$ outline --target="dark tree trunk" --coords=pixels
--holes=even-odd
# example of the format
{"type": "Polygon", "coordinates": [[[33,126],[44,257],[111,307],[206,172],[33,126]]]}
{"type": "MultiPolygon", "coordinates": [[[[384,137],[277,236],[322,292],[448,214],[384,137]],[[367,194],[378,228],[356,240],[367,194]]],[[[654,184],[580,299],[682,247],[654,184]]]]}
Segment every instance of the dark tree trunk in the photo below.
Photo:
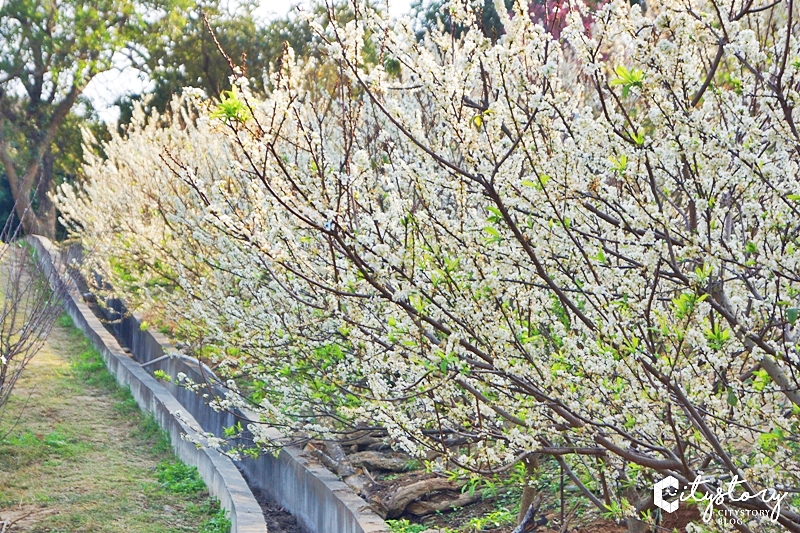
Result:
{"type": "Polygon", "coordinates": [[[42,161],[40,179],[36,191],[36,201],[37,205],[36,214],[36,227],[35,232],[50,239],[54,239],[56,230],[56,208],[50,197],[51,190],[54,184],[54,159],[51,148],[48,148],[43,157],[42,161]]]}
{"type": "MultiPolygon", "coordinates": [[[[537,494],[537,488],[527,485],[523,489],[520,507],[517,523],[522,523],[527,513],[537,494]]],[[[537,472],[539,467],[539,458],[538,454],[532,454],[523,459],[522,461],[525,466],[526,474],[526,482],[529,483],[533,479],[537,472]]]]}

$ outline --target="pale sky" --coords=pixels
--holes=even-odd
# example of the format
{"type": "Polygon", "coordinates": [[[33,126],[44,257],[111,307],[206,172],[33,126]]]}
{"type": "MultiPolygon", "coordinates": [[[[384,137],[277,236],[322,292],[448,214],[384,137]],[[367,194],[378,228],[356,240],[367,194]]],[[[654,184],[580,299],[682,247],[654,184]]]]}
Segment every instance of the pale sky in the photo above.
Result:
{"type": "MultiPolygon", "coordinates": [[[[105,72],[93,78],[85,90],[84,95],[90,99],[99,113],[101,119],[106,122],[115,122],[119,115],[119,109],[112,104],[118,98],[126,94],[138,94],[144,91],[149,84],[149,80],[145,74],[129,66],[121,57],[116,69],[105,72]]],[[[292,6],[299,4],[308,4],[309,0],[261,0],[260,5],[256,12],[259,17],[269,19],[286,15],[292,6]]],[[[389,14],[394,17],[406,14],[410,11],[411,0],[378,0],[384,2],[389,2],[389,14]]],[[[0,0],[1,6],[4,0],[0,0]]]]}
{"type": "MultiPolygon", "coordinates": [[[[281,16],[286,14],[293,5],[302,4],[308,4],[308,1],[299,0],[261,0],[258,13],[263,16],[281,16]]],[[[389,0],[389,11],[392,16],[397,16],[405,14],[410,10],[411,0],[389,0]]],[[[387,0],[379,0],[375,3],[385,3],[387,0]]]]}

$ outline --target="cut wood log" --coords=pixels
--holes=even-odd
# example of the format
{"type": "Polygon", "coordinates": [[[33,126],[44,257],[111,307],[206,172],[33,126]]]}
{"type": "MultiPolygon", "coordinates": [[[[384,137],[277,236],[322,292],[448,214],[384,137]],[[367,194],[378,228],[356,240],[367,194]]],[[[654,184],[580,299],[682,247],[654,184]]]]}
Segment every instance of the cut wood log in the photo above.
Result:
{"type": "Polygon", "coordinates": [[[334,441],[327,441],[325,444],[325,448],[328,456],[333,462],[333,470],[343,479],[355,474],[355,470],[347,457],[340,444],[334,441]]]}
{"type": "Polygon", "coordinates": [[[352,449],[353,453],[364,450],[371,446],[381,446],[386,447],[385,438],[381,436],[377,436],[370,431],[365,431],[354,434],[348,438],[338,441],[343,447],[352,449]]]}
{"type": "Polygon", "coordinates": [[[449,511],[454,508],[467,506],[476,503],[481,500],[482,496],[477,492],[470,494],[467,492],[459,494],[451,499],[447,499],[442,501],[415,501],[409,504],[405,509],[405,513],[414,515],[420,517],[430,515],[439,512],[449,511]]]}
{"type": "MultiPolygon", "coordinates": [[[[406,508],[405,513],[420,517],[457,508],[463,507],[474,504],[484,499],[484,493],[476,491],[471,494],[468,492],[461,492],[455,493],[448,491],[440,493],[430,500],[421,500],[410,503],[406,508]]],[[[507,492],[506,488],[501,488],[490,499],[507,492]]]]}
{"type": "Polygon", "coordinates": [[[391,449],[390,444],[385,441],[385,439],[376,439],[376,441],[369,444],[365,445],[366,450],[376,451],[387,450],[391,449]]]}
{"type": "Polygon", "coordinates": [[[460,491],[459,486],[454,483],[442,478],[431,478],[400,487],[386,500],[387,518],[391,519],[400,517],[410,503],[422,497],[438,491],[448,490],[455,491],[460,491]]]}
{"type": "Polygon", "coordinates": [[[341,446],[333,447],[334,454],[338,456],[339,460],[335,459],[329,455],[331,449],[326,445],[326,451],[319,449],[312,443],[308,443],[304,449],[304,451],[314,457],[330,470],[338,475],[343,479],[351,476],[355,474],[355,470],[346,458],[341,446]],[[341,455],[336,454],[336,447],[338,448],[341,455]]]}
{"type": "Polygon", "coordinates": [[[367,500],[371,508],[383,519],[387,519],[387,509],[385,504],[381,498],[378,494],[373,494],[367,498],[367,500]]]}
{"type": "Polygon", "coordinates": [[[407,470],[411,457],[407,455],[398,453],[382,453],[375,451],[364,451],[349,455],[347,458],[351,465],[367,467],[371,470],[378,470],[396,472],[402,472],[407,470]]]}
{"type": "Polygon", "coordinates": [[[355,474],[343,478],[343,481],[358,495],[362,496],[366,493],[367,483],[365,479],[361,476],[361,472],[359,468],[355,474]]]}

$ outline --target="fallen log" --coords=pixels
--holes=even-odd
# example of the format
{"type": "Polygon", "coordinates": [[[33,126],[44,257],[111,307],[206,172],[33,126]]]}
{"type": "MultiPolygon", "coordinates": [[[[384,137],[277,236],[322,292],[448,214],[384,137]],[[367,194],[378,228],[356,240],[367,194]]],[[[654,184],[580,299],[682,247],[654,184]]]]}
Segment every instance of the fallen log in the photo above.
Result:
{"type": "Polygon", "coordinates": [[[451,510],[458,507],[462,507],[476,503],[482,499],[482,495],[477,492],[470,494],[467,492],[461,494],[454,498],[441,501],[415,501],[409,504],[405,509],[405,513],[420,517],[451,510]]]}
{"type": "Polygon", "coordinates": [[[355,474],[355,470],[347,457],[340,444],[334,441],[327,441],[325,444],[325,448],[327,455],[333,463],[333,469],[343,479],[355,474]]]}
{"type": "Polygon", "coordinates": [[[412,458],[404,454],[394,453],[382,453],[375,451],[363,451],[349,455],[347,458],[351,465],[356,466],[366,467],[373,471],[378,470],[394,472],[402,472],[408,470],[409,462],[412,458]]]}
{"type": "Polygon", "coordinates": [[[376,436],[370,431],[366,431],[357,433],[345,439],[339,441],[339,443],[343,448],[350,449],[354,453],[364,450],[372,446],[379,446],[386,447],[385,438],[376,436]]]}
{"type": "Polygon", "coordinates": [[[452,482],[442,478],[431,478],[400,487],[387,499],[385,504],[387,511],[386,517],[391,519],[400,517],[411,502],[434,492],[446,490],[459,491],[460,489],[458,485],[452,482]]]}
{"type": "Polygon", "coordinates": [[[353,476],[356,472],[348,460],[341,447],[337,443],[330,442],[325,444],[325,452],[318,448],[312,443],[308,443],[303,450],[308,453],[319,461],[330,470],[343,479],[353,476]]]}

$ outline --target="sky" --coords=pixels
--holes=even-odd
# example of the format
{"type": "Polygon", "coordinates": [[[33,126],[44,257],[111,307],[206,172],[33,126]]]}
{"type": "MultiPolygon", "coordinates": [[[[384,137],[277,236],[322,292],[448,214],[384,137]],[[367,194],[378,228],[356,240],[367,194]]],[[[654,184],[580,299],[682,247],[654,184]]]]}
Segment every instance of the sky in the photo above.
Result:
{"type": "MultiPolygon", "coordinates": [[[[281,16],[286,14],[293,5],[299,4],[307,4],[310,2],[299,0],[265,0],[261,0],[258,12],[265,16],[273,15],[274,16],[281,16]]],[[[398,16],[407,13],[410,8],[411,0],[389,0],[389,11],[392,16],[398,16]]],[[[386,3],[386,0],[378,0],[378,2],[386,3]]]]}
{"type": "MultiPolygon", "coordinates": [[[[145,74],[130,66],[120,56],[120,60],[116,62],[116,68],[101,74],[92,79],[83,94],[91,100],[101,119],[109,124],[116,121],[119,115],[119,109],[112,104],[121,96],[128,94],[138,94],[144,91],[149,84],[149,80],[145,74]]],[[[308,4],[309,0],[261,0],[260,5],[256,12],[258,16],[268,20],[286,15],[294,5],[308,4]]],[[[381,0],[389,3],[389,12],[391,16],[399,16],[409,12],[412,0],[381,0]]],[[[1,6],[4,0],[0,0],[1,6]]]]}

